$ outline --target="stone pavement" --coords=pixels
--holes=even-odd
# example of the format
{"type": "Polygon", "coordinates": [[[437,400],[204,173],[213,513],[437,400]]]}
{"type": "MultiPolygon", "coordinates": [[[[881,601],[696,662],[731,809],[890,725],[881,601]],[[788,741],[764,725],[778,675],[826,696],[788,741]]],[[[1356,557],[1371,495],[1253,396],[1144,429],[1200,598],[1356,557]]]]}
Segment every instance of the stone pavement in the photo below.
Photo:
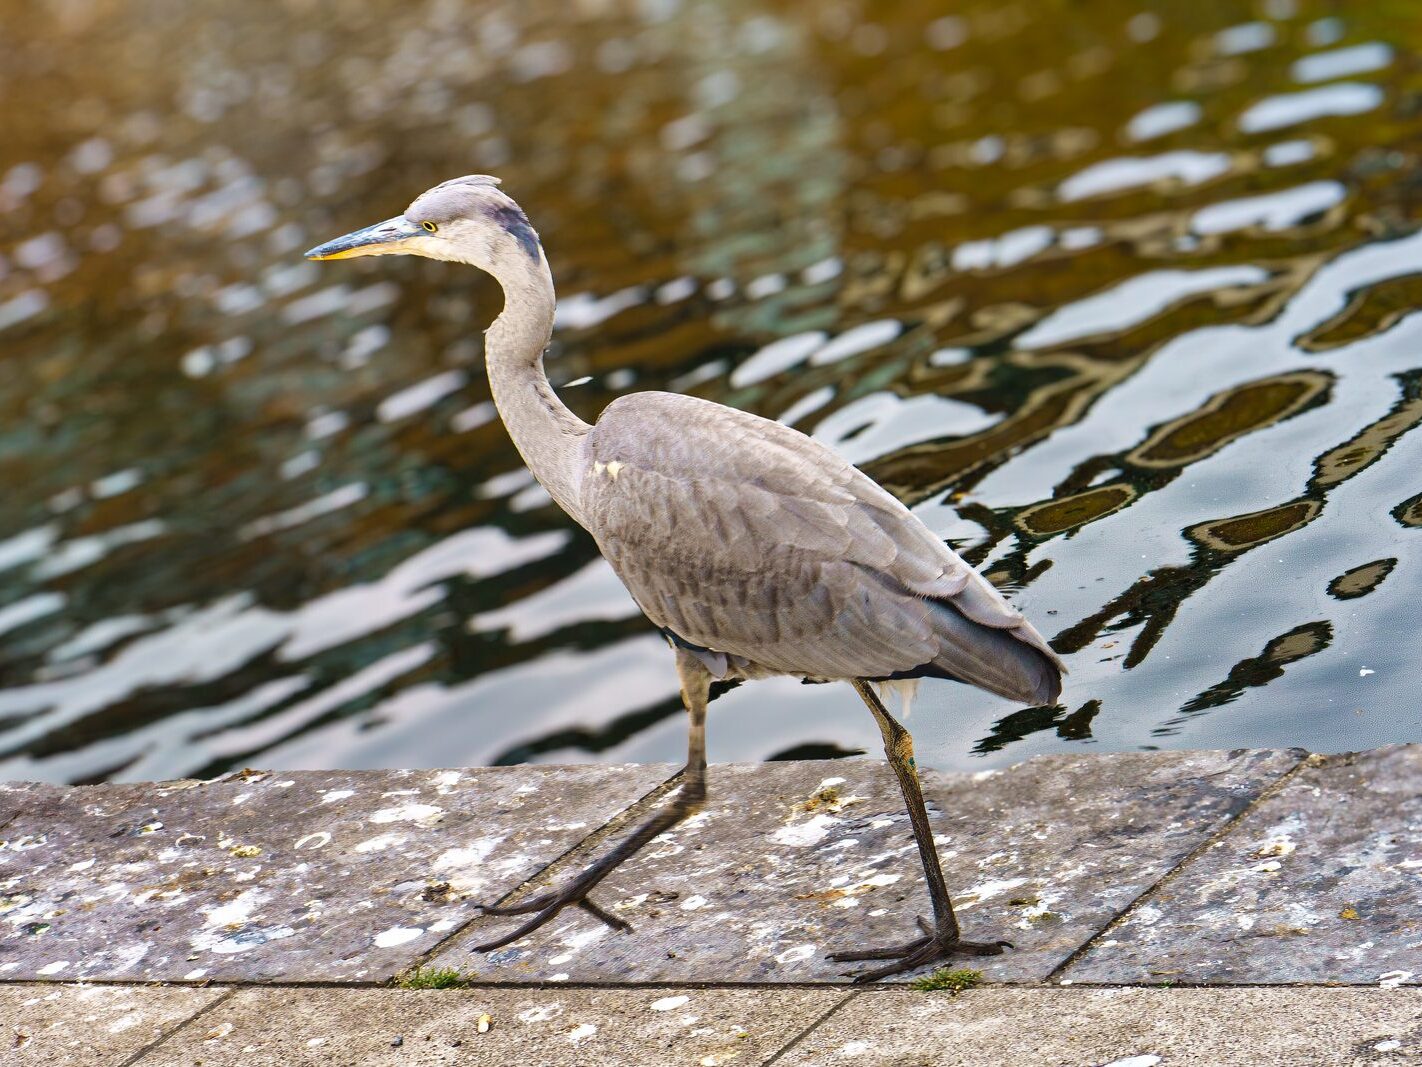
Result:
{"type": "Polygon", "coordinates": [[[151,987],[49,983],[0,986],[0,1061],[11,1067],[453,1067],[484,1065],[663,1067],[670,1065],[930,1067],[1097,1067],[1399,1065],[1422,1063],[1422,990],[1303,987],[1193,988],[989,986],[954,995],[884,987],[851,992],[843,987],[543,986],[414,991],[371,987],[151,987]]]}
{"type": "Polygon", "coordinates": [[[909,827],[888,769],[867,759],[712,767],[708,806],[611,877],[596,899],[634,924],[632,934],[614,933],[581,912],[566,912],[533,936],[488,956],[470,951],[514,921],[480,915],[476,904],[526,895],[575,871],[671,795],[675,768],[656,766],[521,767],[439,771],[240,773],[222,780],[68,788],[0,784],[0,1064],[151,1065],[591,1063],[662,1064],[1091,1064],[1422,1063],[1422,745],[1339,756],[1267,751],[1133,753],[1038,758],[1000,772],[925,776],[932,819],[967,937],[1012,939],[1014,952],[960,964],[982,970],[985,984],[957,996],[904,988],[911,975],[877,988],[849,987],[829,951],[907,938],[926,901],[909,827]],[[389,987],[414,967],[457,968],[473,988],[422,990],[389,987]]]}

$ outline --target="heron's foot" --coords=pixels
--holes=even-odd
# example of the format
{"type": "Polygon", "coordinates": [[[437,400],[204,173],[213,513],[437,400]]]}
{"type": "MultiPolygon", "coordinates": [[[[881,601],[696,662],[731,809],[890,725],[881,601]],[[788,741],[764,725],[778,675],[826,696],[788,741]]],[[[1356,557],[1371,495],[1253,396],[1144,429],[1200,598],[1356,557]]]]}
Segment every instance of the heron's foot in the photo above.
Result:
{"type": "Polygon", "coordinates": [[[493,941],[475,946],[473,951],[486,952],[505,946],[526,936],[552,919],[568,906],[575,905],[613,929],[624,932],[631,930],[631,925],[588,899],[588,893],[650,841],[679,822],[698,807],[704,797],[704,762],[698,760],[688,766],[688,780],[674,802],[650,818],[614,849],[561,888],[509,905],[486,905],[481,910],[490,915],[532,915],[528,920],[509,933],[493,941]]]}
{"type": "Polygon", "coordinates": [[[857,972],[846,972],[845,977],[853,977],[855,984],[868,983],[958,955],[996,955],[1013,946],[1007,941],[980,942],[961,940],[956,930],[939,931],[920,917],[918,924],[925,932],[924,936],[903,944],[876,949],[831,953],[828,958],[837,962],[851,962],[875,960],[893,960],[885,966],[857,972]]]}
{"type": "Polygon", "coordinates": [[[585,895],[602,879],[585,877],[573,881],[563,888],[539,895],[514,904],[481,906],[481,910],[487,915],[502,916],[532,914],[531,918],[507,934],[493,941],[474,946],[473,951],[488,952],[505,946],[524,937],[551,920],[567,907],[576,906],[615,930],[623,932],[632,930],[630,924],[592,901],[585,895]]]}

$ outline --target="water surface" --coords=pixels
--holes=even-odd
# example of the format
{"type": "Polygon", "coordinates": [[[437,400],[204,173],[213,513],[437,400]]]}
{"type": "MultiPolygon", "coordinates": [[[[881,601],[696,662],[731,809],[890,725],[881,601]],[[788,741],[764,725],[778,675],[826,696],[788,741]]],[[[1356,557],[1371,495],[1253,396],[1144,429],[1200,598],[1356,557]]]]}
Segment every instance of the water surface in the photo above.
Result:
{"type": "MultiPolygon", "coordinates": [[[[354,767],[680,758],[685,738],[670,656],[583,535],[524,472],[487,399],[480,332],[500,307],[495,286],[466,268],[420,261],[303,262],[302,248],[394,213],[426,185],[468,171],[498,172],[542,233],[562,295],[549,372],[586,419],[626,391],[669,387],[782,419],[834,445],[890,488],[1006,591],[1063,652],[1072,670],[1062,707],[1026,710],[946,682],[925,686],[912,722],[930,763],[975,769],[1056,750],[1303,745],[1333,751],[1422,737],[1416,690],[1422,569],[1422,378],[1419,25],[1403,5],[1025,3],[897,4],[702,2],[365,3],[295,0],[273,5],[55,0],[12,11],[0,52],[8,131],[0,149],[0,777],[70,781],[214,774],[237,766],[354,767]]],[[[849,689],[777,680],[733,689],[714,703],[709,739],[714,760],[877,751],[877,731],[849,689]]]]}

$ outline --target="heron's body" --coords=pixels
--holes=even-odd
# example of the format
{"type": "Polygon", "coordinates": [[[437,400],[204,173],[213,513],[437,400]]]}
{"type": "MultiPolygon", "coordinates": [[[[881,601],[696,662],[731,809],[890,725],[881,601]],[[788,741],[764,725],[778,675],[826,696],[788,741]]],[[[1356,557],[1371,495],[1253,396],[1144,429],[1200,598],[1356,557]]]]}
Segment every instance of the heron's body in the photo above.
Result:
{"type": "Polygon", "coordinates": [[[494,913],[538,912],[532,921],[486,948],[519,938],[573,903],[615,926],[626,925],[588,900],[586,893],[619,863],[697,806],[704,795],[704,719],[711,680],[782,675],[853,682],[880,724],[890,762],[899,776],[925,867],[937,923],[926,937],[889,951],[843,954],[840,958],[892,958],[900,962],[867,975],[874,978],[957,951],[996,952],[999,944],[960,941],[913,767],[911,740],[868,689],[867,681],[935,677],[957,680],[1024,703],[1052,704],[1060,693],[1062,664],[1039,633],[984,580],[891,495],[830,449],[790,427],[708,401],[662,392],[633,393],[610,404],[591,426],[563,406],[543,371],[542,356],[551,335],[555,304],[553,283],[541,246],[521,210],[482,175],[438,185],[414,201],[405,214],[311,250],[314,259],[401,252],[471,263],[496,276],[505,292],[505,309],[486,333],[486,361],[494,403],[529,468],[558,504],[590,533],[643,612],[672,642],[691,723],[690,749],[681,798],[562,890],[517,905],[486,909],[494,913]]]}
{"type": "Polygon", "coordinates": [[[943,677],[967,682],[1011,699],[1043,705],[1055,701],[1060,683],[1053,653],[1031,625],[899,501],[829,448],[781,424],[701,399],[655,391],[624,396],[608,406],[584,440],[578,518],[651,621],[696,651],[715,677],[787,674],[820,680],[943,677]]]}

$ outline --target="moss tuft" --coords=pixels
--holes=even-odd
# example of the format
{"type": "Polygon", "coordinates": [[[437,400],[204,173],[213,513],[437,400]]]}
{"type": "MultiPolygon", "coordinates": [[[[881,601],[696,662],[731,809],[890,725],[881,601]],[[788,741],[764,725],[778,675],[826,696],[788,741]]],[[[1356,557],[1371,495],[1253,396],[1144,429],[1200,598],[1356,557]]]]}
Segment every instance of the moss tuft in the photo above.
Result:
{"type": "Polygon", "coordinates": [[[469,988],[474,982],[456,968],[429,968],[421,967],[398,976],[394,982],[395,988],[408,989],[452,989],[469,988]]]}
{"type": "Polygon", "coordinates": [[[978,970],[941,968],[932,974],[915,980],[909,983],[911,988],[921,991],[936,991],[945,990],[955,995],[979,985],[983,982],[983,973],[978,970]]]}

